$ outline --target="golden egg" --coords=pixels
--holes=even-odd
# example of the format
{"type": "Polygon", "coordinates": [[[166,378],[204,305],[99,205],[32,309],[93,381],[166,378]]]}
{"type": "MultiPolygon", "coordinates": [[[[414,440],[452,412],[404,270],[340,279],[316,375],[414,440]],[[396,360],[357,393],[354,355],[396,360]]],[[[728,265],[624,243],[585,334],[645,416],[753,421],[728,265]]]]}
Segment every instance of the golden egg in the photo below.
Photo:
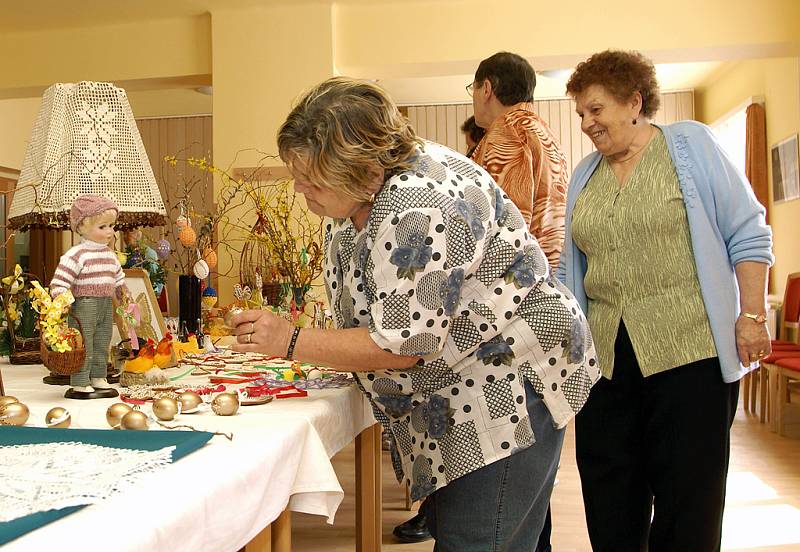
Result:
{"type": "Polygon", "coordinates": [[[234,328],[232,321],[233,317],[245,311],[243,308],[237,307],[232,307],[225,313],[223,318],[225,325],[231,328],[234,328]]]}
{"type": "Polygon", "coordinates": [[[7,404],[16,403],[20,401],[15,397],[11,396],[10,396],[0,396],[0,407],[1,407],[7,404]]]}
{"type": "Polygon", "coordinates": [[[186,247],[190,247],[196,244],[197,239],[197,235],[193,228],[187,225],[182,228],[179,233],[178,237],[181,243],[186,247]]]}
{"type": "Polygon", "coordinates": [[[142,411],[132,410],[122,417],[120,421],[120,428],[127,430],[148,430],[148,418],[142,411]]]}
{"type": "Polygon", "coordinates": [[[215,414],[223,416],[227,416],[234,415],[238,411],[239,405],[238,395],[234,393],[221,393],[216,396],[212,402],[212,409],[215,414]]]}
{"type": "Polygon", "coordinates": [[[188,414],[196,412],[202,402],[202,398],[197,393],[190,391],[185,391],[179,395],[177,400],[181,405],[181,412],[188,414]]]}
{"type": "Polygon", "coordinates": [[[54,407],[47,412],[45,419],[46,426],[50,428],[68,428],[71,423],[71,416],[68,410],[62,407],[54,407]]]}
{"type": "Polygon", "coordinates": [[[21,426],[25,424],[29,417],[30,412],[27,406],[19,402],[15,402],[0,406],[0,425],[8,425],[21,426]]]}
{"type": "Polygon", "coordinates": [[[132,411],[132,407],[125,403],[114,403],[106,410],[106,419],[109,425],[113,428],[118,428],[122,417],[129,412],[132,411]]]}
{"type": "Polygon", "coordinates": [[[162,421],[172,421],[178,412],[178,403],[175,399],[168,397],[163,397],[154,401],[152,409],[155,416],[162,421]]]}

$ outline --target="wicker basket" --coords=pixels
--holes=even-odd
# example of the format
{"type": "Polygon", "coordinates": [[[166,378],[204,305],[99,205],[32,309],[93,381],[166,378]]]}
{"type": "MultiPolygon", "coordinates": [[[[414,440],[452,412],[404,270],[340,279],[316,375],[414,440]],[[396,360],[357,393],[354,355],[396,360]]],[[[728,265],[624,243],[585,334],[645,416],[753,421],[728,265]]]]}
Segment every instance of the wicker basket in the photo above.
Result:
{"type": "MultiPolygon", "coordinates": [[[[9,320],[8,328],[11,341],[11,351],[9,357],[10,364],[37,364],[41,363],[40,346],[39,347],[40,339],[39,335],[31,337],[18,336],[14,330],[13,324],[9,320]]],[[[28,279],[22,289],[26,289],[29,282],[34,281],[40,281],[38,277],[30,273],[24,272],[19,275],[28,279]]],[[[3,294],[3,308],[7,308],[10,296],[7,290],[3,294]]]]}
{"type": "MultiPolygon", "coordinates": [[[[53,373],[59,375],[71,375],[79,373],[83,366],[86,354],[85,345],[72,351],[59,352],[50,350],[47,346],[42,338],[40,341],[40,348],[42,363],[53,373]]],[[[79,330],[83,335],[82,326],[79,319],[73,317],[79,325],[79,330]]]]}

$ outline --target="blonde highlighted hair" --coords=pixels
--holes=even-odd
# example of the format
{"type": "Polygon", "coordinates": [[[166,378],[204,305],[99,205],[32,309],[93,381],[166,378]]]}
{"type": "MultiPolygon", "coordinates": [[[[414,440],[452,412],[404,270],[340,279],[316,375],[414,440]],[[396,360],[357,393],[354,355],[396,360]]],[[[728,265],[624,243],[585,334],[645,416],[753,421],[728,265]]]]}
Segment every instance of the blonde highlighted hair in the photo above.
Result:
{"type": "Polygon", "coordinates": [[[386,92],[372,82],[343,77],[335,77],[322,82],[304,95],[293,109],[278,132],[278,148],[281,159],[290,166],[301,156],[309,181],[318,186],[341,191],[358,202],[368,200],[371,194],[365,189],[376,166],[384,169],[386,178],[411,167],[418,146],[423,144],[386,92]]]}

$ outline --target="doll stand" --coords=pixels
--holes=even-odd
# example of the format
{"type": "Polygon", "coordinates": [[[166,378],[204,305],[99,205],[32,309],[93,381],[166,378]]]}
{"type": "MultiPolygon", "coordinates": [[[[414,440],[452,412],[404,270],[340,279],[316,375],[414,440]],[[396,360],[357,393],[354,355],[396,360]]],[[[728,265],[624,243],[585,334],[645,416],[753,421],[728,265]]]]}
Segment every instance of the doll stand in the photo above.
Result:
{"type": "Polygon", "coordinates": [[[92,392],[80,392],[70,388],[65,393],[64,398],[83,400],[103,398],[111,398],[119,396],[118,390],[112,388],[102,389],[96,389],[92,392]]]}

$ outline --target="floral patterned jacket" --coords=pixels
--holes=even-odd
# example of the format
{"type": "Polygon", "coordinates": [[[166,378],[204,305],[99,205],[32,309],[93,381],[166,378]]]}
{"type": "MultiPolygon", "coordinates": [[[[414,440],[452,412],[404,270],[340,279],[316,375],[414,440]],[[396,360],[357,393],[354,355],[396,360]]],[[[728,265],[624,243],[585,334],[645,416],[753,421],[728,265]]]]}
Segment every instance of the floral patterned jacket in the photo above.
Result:
{"type": "Polygon", "coordinates": [[[547,260],[529,231],[519,211],[483,168],[457,153],[430,141],[420,150],[412,170],[390,176],[378,194],[365,228],[358,232],[349,220],[325,220],[325,282],[337,328],[367,327],[374,342],[394,354],[423,356],[415,367],[404,370],[383,370],[355,374],[378,419],[394,438],[398,454],[394,457],[397,476],[410,481],[412,498],[422,498],[455,479],[535,443],[526,407],[523,377],[541,394],[557,426],[562,428],[582,407],[599,372],[587,321],[571,293],[551,275],[547,260]]]}

